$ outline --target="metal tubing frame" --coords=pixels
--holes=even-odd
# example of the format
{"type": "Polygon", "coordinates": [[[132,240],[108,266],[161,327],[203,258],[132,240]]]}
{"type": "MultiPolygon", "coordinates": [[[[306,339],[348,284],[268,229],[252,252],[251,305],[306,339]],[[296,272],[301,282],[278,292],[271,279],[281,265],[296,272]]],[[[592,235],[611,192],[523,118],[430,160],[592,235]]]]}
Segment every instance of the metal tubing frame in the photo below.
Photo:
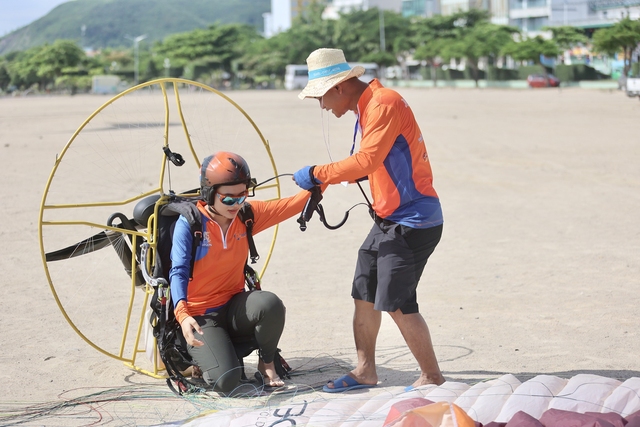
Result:
{"type": "MultiPolygon", "coordinates": [[[[57,305],[66,320],[75,332],[94,349],[112,358],[123,361],[125,365],[137,371],[156,378],[165,378],[159,373],[165,369],[160,364],[154,338],[154,359],[152,372],[136,365],[136,354],[147,350],[139,347],[149,296],[153,291],[149,285],[145,285],[143,302],[131,356],[125,358],[126,343],[130,321],[136,295],[135,277],[136,265],[135,249],[138,238],[145,239],[151,246],[151,256],[148,260],[154,259],[157,244],[156,237],[156,217],[158,213],[158,207],[168,199],[163,187],[167,161],[164,155],[160,170],[158,186],[138,196],[118,201],[75,204],[47,204],[47,196],[53,179],[62,159],[77,136],[95,116],[118,99],[134,91],[153,85],[160,85],[165,105],[164,146],[169,146],[169,103],[166,84],[172,83],[179,116],[193,157],[197,163],[200,163],[193,147],[182,110],[179,93],[178,84],[192,85],[214,93],[226,100],[239,110],[250,123],[259,136],[267,153],[276,177],[275,184],[266,185],[261,189],[276,188],[276,199],[281,198],[280,185],[277,170],[269,144],[249,115],[237,104],[226,95],[202,83],[178,78],[163,78],[140,84],[126,90],[115,96],[98,108],[79,126],[56,159],[46,184],[40,206],[38,228],[41,255],[46,277],[57,305]],[[131,235],[133,248],[131,290],[123,334],[118,354],[111,353],[88,339],[75,324],[63,307],[52,280],[46,259],[43,236],[43,226],[60,226],[62,225],[84,225],[131,235]],[[151,195],[160,193],[162,197],[156,205],[145,232],[129,230],[81,220],[57,221],[47,221],[43,220],[45,210],[67,209],[108,206],[122,206],[151,195]]],[[[279,226],[275,225],[269,250],[259,276],[262,277],[269,263],[275,243],[279,226]]]]}

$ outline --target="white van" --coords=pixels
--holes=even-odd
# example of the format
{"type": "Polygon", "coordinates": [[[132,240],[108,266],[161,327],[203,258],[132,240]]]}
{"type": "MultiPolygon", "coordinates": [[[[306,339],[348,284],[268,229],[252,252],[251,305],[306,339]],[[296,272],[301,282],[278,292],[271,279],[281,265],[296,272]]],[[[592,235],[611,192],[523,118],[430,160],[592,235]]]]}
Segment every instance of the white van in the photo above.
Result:
{"type": "MultiPolygon", "coordinates": [[[[284,86],[286,90],[300,90],[304,88],[308,81],[308,70],[307,65],[302,65],[288,64],[285,69],[284,86]]],[[[365,67],[365,72],[359,79],[367,83],[374,79],[379,77],[378,74],[379,70],[377,64],[373,63],[348,63],[352,67],[359,65],[365,67]]]]}
{"type": "Polygon", "coordinates": [[[375,78],[379,78],[379,68],[377,64],[373,63],[350,63],[350,66],[353,67],[356,65],[362,66],[365,70],[364,74],[359,78],[366,83],[368,83],[375,78]]]}
{"type": "Polygon", "coordinates": [[[92,78],[92,93],[97,94],[116,94],[125,89],[121,85],[121,81],[119,76],[113,75],[94,75],[92,78]]]}
{"type": "Polygon", "coordinates": [[[302,90],[306,85],[308,81],[308,69],[307,65],[300,65],[288,64],[285,69],[284,85],[285,89],[290,90],[302,90]]]}

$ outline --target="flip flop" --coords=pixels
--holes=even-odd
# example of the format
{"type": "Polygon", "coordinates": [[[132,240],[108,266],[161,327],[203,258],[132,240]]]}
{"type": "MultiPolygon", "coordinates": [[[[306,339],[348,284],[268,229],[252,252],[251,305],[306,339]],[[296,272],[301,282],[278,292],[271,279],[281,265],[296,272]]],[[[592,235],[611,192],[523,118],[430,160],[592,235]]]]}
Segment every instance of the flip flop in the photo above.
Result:
{"type": "Polygon", "coordinates": [[[335,387],[330,389],[327,385],[323,386],[323,392],[334,393],[344,392],[346,391],[360,389],[376,387],[376,385],[362,384],[347,374],[333,381],[331,381],[335,387]],[[345,382],[346,386],[343,385],[345,382]]]}

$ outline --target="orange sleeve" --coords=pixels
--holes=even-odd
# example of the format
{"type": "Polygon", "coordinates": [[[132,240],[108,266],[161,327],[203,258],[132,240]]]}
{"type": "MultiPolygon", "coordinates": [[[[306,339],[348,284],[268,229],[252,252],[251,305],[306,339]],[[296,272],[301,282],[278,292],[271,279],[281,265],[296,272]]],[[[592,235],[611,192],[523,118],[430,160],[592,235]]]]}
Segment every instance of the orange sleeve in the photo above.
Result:
{"type": "Polygon", "coordinates": [[[253,234],[256,234],[285,220],[290,218],[295,215],[301,213],[311,193],[306,190],[302,190],[294,196],[277,200],[265,201],[252,201],[251,204],[254,215],[254,225],[253,234]]]}
{"type": "Polygon", "coordinates": [[[174,311],[175,317],[178,322],[179,325],[181,325],[182,321],[188,317],[192,315],[188,312],[187,303],[185,300],[180,300],[180,301],[174,311]]]}
{"type": "Polygon", "coordinates": [[[377,104],[371,111],[367,111],[367,122],[362,124],[365,132],[361,141],[360,148],[354,155],[340,161],[314,167],[314,176],[324,184],[335,184],[345,181],[353,182],[372,173],[382,165],[400,132],[401,126],[400,119],[391,107],[377,104]]]}

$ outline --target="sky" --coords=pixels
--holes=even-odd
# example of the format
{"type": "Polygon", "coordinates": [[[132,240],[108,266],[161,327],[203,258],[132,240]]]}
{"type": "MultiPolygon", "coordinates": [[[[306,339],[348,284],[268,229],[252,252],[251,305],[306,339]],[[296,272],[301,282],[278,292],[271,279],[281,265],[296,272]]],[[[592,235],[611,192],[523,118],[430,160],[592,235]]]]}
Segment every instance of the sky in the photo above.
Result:
{"type": "Polygon", "coordinates": [[[58,5],[71,0],[0,0],[0,37],[4,36],[10,32],[26,25],[44,16],[58,5]]]}

